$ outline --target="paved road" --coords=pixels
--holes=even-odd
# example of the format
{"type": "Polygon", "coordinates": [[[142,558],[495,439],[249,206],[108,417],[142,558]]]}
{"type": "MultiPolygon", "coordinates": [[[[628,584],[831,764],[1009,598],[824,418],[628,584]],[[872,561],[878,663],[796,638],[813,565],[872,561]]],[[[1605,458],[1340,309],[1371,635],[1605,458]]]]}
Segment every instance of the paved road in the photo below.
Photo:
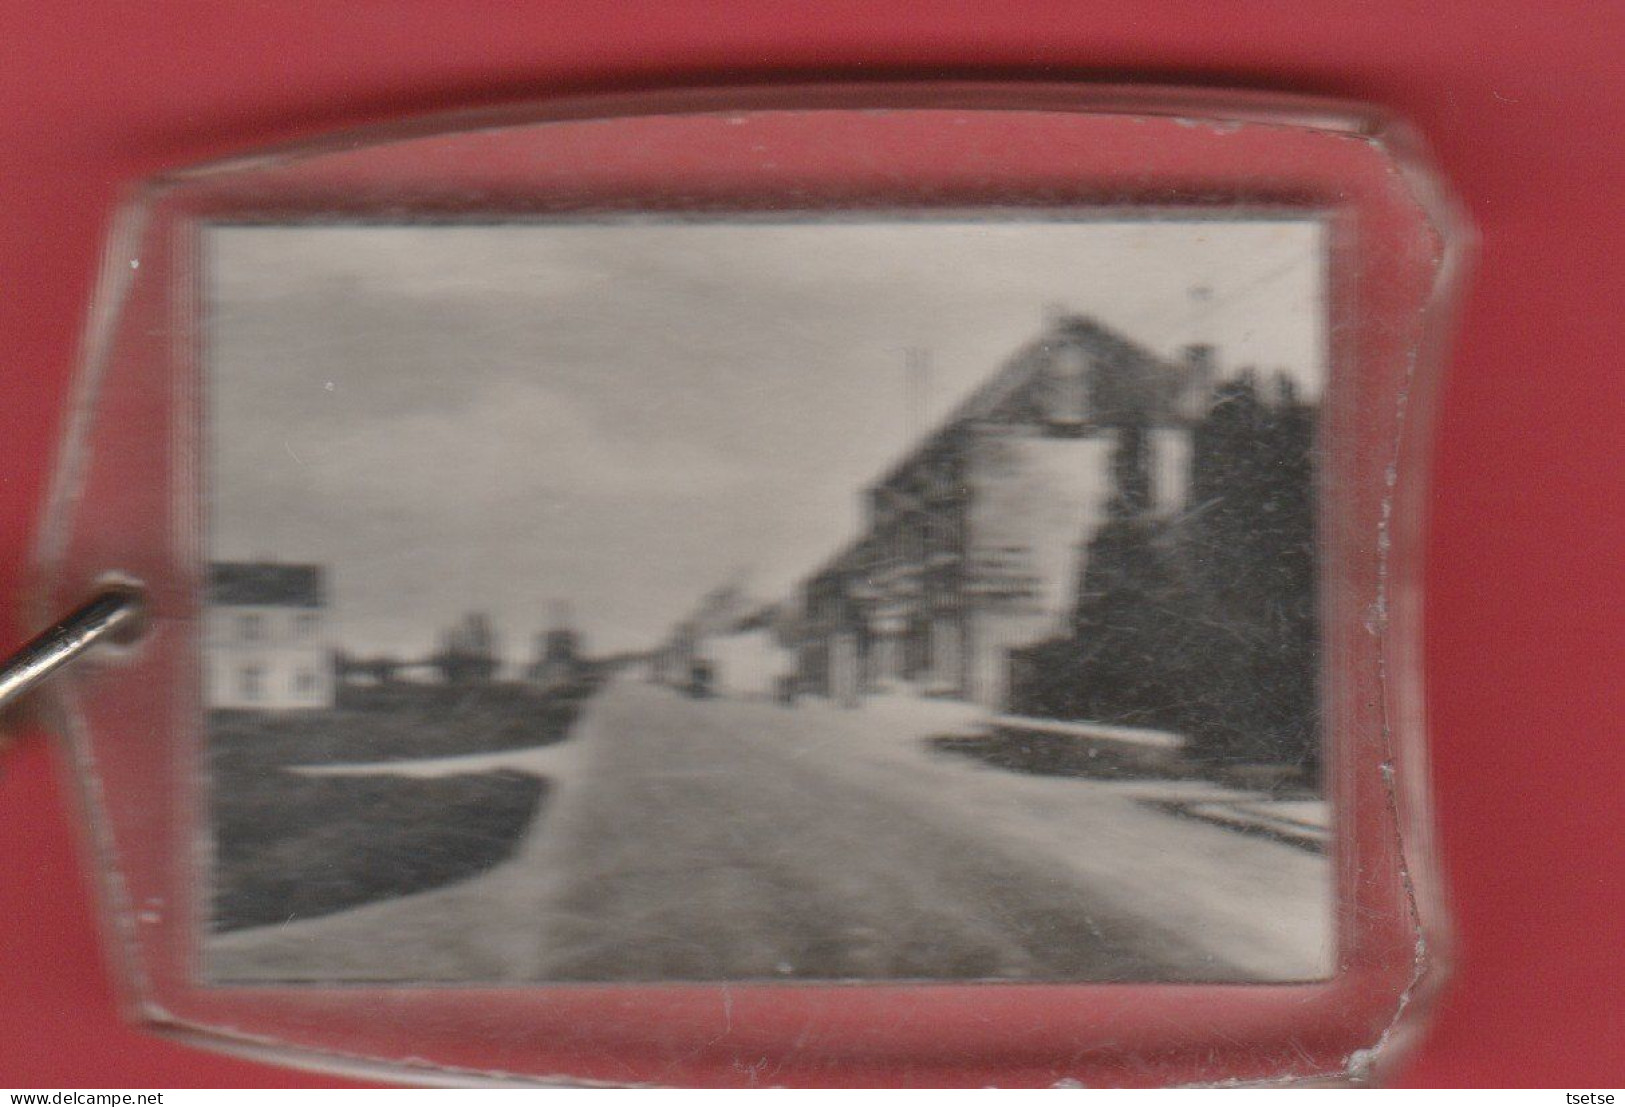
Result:
{"type": "Polygon", "coordinates": [[[1211,972],[1195,949],[1149,939],[1139,921],[1099,903],[1045,862],[1002,847],[973,822],[896,784],[883,757],[865,756],[862,741],[829,749],[829,723],[864,732],[872,719],[861,715],[751,703],[689,700],[655,687],[624,684],[610,690],[594,716],[603,736],[591,776],[558,823],[559,843],[575,870],[560,896],[541,976],[594,979],[808,977],[1043,977],[1138,978],[1211,972]],[[859,758],[834,766],[829,757],[859,758]]]}
{"type": "Polygon", "coordinates": [[[963,706],[898,699],[846,711],[818,701],[792,709],[765,702],[693,699],[623,678],[594,699],[574,739],[546,753],[557,794],[511,861],[465,884],[271,931],[244,932],[219,939],[212,968],[233,978],[344,977],[359,978],[597,980],[801,978],[1300,979],[1323,974],[1330,928],[1328,875],[1323,859],[1277,843],[1168,815],[1111,783],[1019,776],[927,749],[926,737],[962,729],[969,719],[963,706]]]}

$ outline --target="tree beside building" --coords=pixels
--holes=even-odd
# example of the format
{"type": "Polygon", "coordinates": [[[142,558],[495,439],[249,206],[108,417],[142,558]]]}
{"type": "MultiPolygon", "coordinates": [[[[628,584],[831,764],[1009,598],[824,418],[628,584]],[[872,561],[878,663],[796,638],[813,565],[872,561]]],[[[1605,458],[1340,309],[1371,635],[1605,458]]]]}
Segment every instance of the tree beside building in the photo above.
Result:
{"type": "Polygon", "coordinates": [[[500,659],[495,632],[488,615],[475,611],[466,615],[459,623],[442,633],[438,650],[432,659],[433,666],[439,671],[443,683],[454,686],[466,686],[488,684],[494,681],[500,667],[500,659]]]}
{"type": "Polygon", "coordinates": [[[1192,428],[1187,507],[1162,518],[1142,509],[1145,478],[1132,436],[1122,437],[1113,467],[1116,487],[1108,520],[1083,548],[1071,631],[1013,656],[1014,708],[1030,713],[1175,730],[1187,735],[1204,763],[1270,763],[1318,769],[1320,740],[1317,688],[1319,653],[1314,497],[1314,407],[1299,400],[1286,377],[1262,387],[1250,373],[1215,388],[1212,405],[1192,428]]]}

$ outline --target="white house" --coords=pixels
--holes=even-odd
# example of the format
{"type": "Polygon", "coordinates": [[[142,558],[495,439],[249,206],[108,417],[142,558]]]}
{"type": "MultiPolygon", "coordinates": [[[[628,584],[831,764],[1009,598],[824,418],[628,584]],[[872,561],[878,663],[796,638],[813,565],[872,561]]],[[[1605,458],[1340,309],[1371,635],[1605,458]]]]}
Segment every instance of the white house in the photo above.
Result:
{"type": "Polygon", "coordinates": [[[205,703],[210,708],[277,710],[330,708],[334,705],[335,683],[328,630],[324,575],[321,566],[304,564],[218,562],[211,565],[204,633],[205,703]]]}
{"type": "Polygon", "coordinates": [[[720,695],[742,698],[777,698],[783,693],[786,681],[793,679],[796,671],[796,654],[783,643],[783,634],[775,619],[762,615],[714,633],[705,640],[702,652],[711,666],[715,690],[720,695]]]}

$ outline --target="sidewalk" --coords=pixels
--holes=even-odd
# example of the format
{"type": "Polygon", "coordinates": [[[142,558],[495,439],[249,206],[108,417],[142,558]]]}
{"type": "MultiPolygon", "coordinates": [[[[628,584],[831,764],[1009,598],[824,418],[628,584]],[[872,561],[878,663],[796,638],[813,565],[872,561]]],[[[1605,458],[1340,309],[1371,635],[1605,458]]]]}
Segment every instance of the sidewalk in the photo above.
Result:
{"type": "Polygon", "coordinates": [[[1313,852],[1323,853],[1330,842],[1332,811],[1326,799],[1279,799],[1266,793],[1234,789],[1210,781],[1104,780],[1101,784],[1138,801],[1184,817],[1201,820],[1236,831],[1255,834],[1313,852]]]}
{"type": "MultiPolygon", "coordinates": [[[[1279,799],[1266,792],[1232,787],[1201,779],[1183,780],[1118,780],[1119,790],[1168,812],[1246,833],[1254,833],[1309,850],[1323,853],[1330,839],[1331,813],[1328,800],[1312,798],[1279,799]]],[[[1184,736],[1169,731],[1003,714],[982,721],[980,732],[1007,729],[1073,739],[1111,752],[1118,750],[1131,754],[1144,750],[1146,763],[1160,755],[1176,753],[1187,745],[1184,736]]]]}
{"type": "MultiPolygon", "coordinates": [[[[930,738],[983,732],[993,724],[988,712],[963,703],[896,694],[870,697],[854,709],[810,699],[793,710],[799,755],[816,759],[851,788],[880,789],[950,830],[972,823],[1014,856],[1043,856],[1115,906],[1177,934],[1196,936],[1216,961],[1235,966],[1258,980],[1301,980],[1325,976],[1332,967],[1334,892],[1327,858],[1276,836],[1251,831],[1278,818],[1267,796],[1202,781],[1110,780],[1025,774],[998,769],[965,756],[931,750],[930,738]],[[1182,809],[1186,802],[1214,808],[1204,812],[1182,809]],[[1161,801],[1180,800],[1180,809],[1161,801]]],[[[1293,808],[1294,817],[1310,825],[1318,816],[1312,803],[1308,810],[1293,808]]]]}

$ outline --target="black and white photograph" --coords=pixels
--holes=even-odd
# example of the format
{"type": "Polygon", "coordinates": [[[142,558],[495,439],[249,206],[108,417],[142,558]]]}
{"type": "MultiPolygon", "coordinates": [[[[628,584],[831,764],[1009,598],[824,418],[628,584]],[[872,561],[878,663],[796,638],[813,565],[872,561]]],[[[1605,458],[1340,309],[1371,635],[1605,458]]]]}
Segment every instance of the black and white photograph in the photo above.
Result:
{"type": "Polygon", "coordinates": [[[1139,210],[417,223],[212,224],[202,232],[207,570],[201,687],[206,711],[203,972],[212,983],[506,984],[868,981],[1283,982],[1325,979],[1335,970],[1334,886],[1321,711],[1317,443],[1327,366],[1326,225],[1298,214],[1139,210]]]}

